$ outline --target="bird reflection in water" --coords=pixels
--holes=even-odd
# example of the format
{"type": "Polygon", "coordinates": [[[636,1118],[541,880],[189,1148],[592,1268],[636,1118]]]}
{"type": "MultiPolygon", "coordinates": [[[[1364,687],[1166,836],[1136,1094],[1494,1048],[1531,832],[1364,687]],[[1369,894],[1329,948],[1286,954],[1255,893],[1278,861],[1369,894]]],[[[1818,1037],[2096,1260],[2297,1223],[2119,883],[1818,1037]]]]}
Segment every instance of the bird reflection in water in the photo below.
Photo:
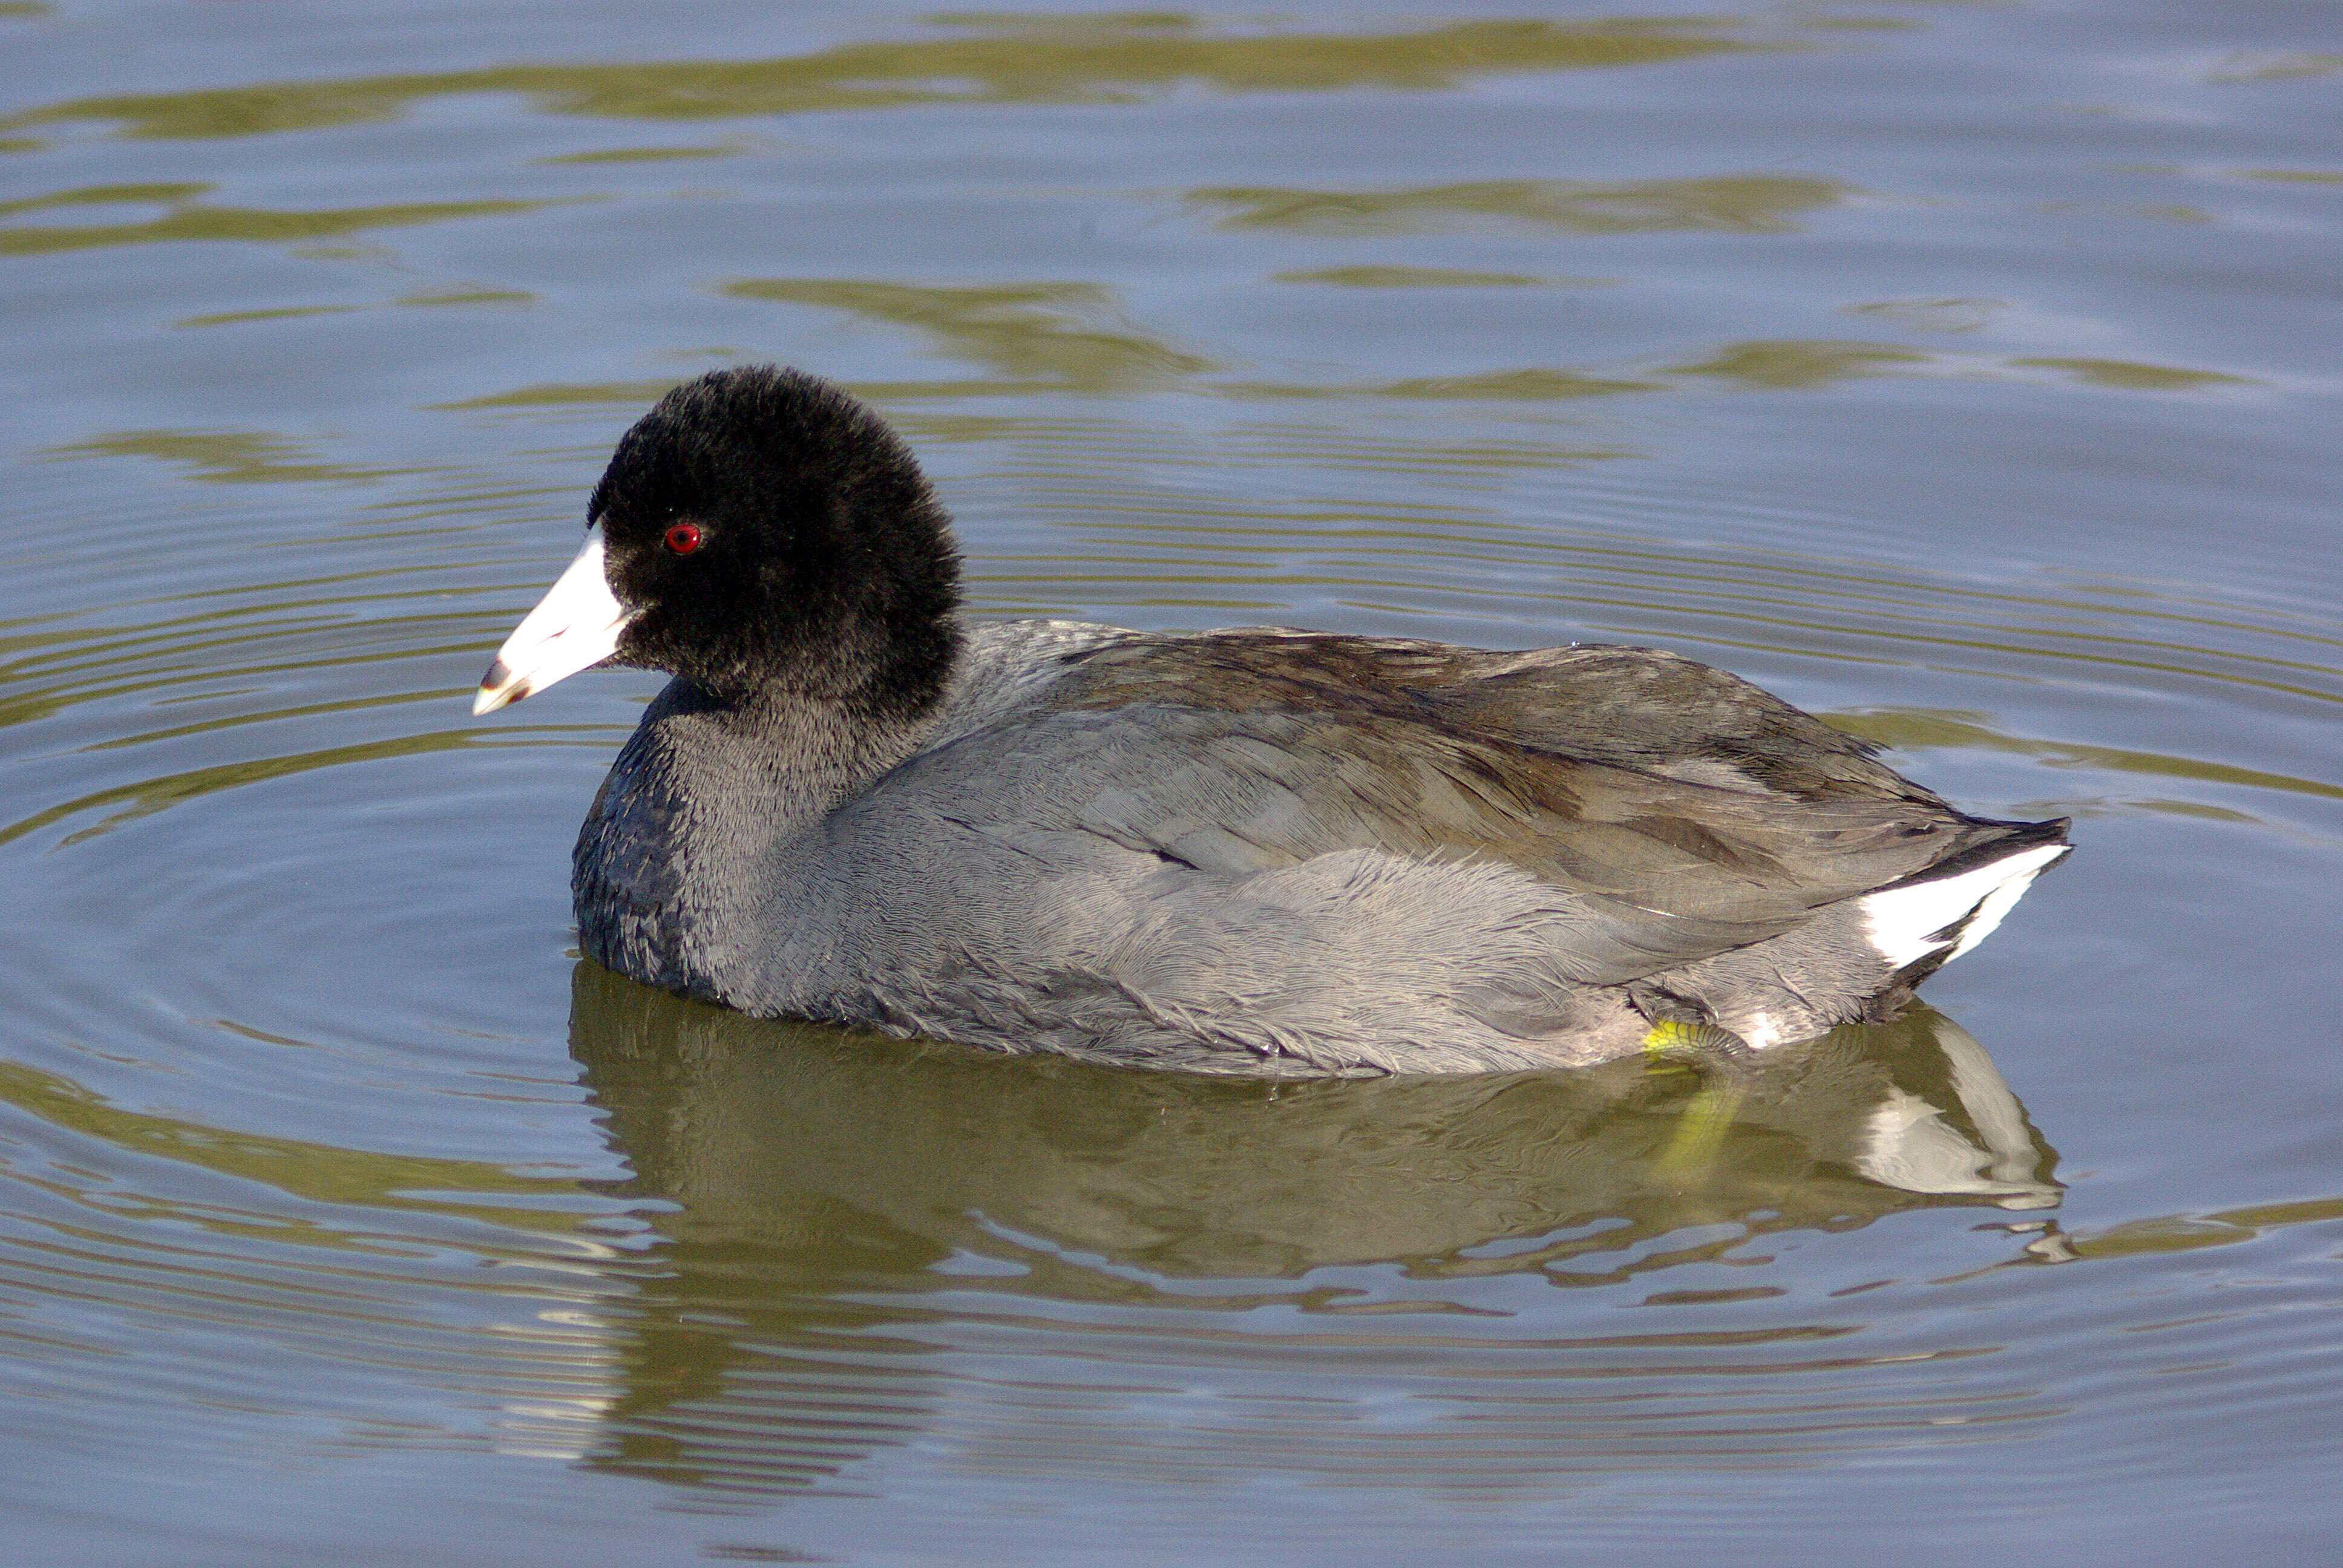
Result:
{"type": "MultiPolygon", "coordinates": [[[[949,1393],[941,1348],[1062,1333],[1061,1352],[1095,1363],[1129,1333],[1295,1344],[1291,1315],[1265,1340],[1234,1318],[1264,1306],[1327,1316],[1308,1322],[1370,1313],[1393,1330],[1393,1314],[1491,1315],[1458,1295],[1497,1275],[1578,1288],[1647,1284],[1663,1270],[1718,1258],[1760,1232],[1854,1229],[1906,1208],[1952,1203],[2039,1210],[2058,1201],[2051,1151],[1977,1042],[1942,1015],[1917,1006],[1896,1023],[1844,1027],[1729,1080],[1655,1062],[1537,1073],[1263,1082],[1099,1067],[1053,1057],[1017,1057],[747,1017],[637,985],[586,961],[573,977],[572,1050],[635,1177],[618,1190],[646,1203],[655,1233],[638,1292],[608,1325],[620,1345],[621,1383],[588,1464],[717,1490],[797,1491],[936,1427],[949,1393]]],[[[1259,1353],[1221,1344],[1205,1361],[1259,1353]]]]}

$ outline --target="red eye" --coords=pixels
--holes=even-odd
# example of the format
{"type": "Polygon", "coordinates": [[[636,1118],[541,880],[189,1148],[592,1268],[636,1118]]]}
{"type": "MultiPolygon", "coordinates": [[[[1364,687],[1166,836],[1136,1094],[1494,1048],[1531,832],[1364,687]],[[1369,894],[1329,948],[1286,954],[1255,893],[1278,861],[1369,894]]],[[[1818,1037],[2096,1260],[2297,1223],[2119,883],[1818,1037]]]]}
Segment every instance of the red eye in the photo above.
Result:
{"type": "Polygon", "coordinates": [[[696,524],[682,522],[671,526],[666,532],[664,538],[665,545],[671,552],[679,556],[688,555],[699,548],[702,541],[702,531],[696,524]]]}

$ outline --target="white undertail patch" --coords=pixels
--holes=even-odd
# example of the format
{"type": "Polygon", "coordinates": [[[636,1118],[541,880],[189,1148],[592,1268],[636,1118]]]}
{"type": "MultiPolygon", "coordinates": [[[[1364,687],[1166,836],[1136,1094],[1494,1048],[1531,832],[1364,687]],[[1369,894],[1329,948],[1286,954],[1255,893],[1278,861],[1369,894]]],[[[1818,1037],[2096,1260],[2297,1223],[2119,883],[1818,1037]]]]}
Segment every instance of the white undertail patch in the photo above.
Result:
{"type": "Polygon", "coordinates": [[[1859,900],[1869,941],[1892,967],[1901,970],[1951,945],[1946,960],[1965,953],[1992,932],[2040,871],[2067,852],[2068,845],[2046,845],[2020,851],[1968,872],[1871,893],[1859,900]],[[1936,935],[1966,920],[1954,939],[1936,935]]]}

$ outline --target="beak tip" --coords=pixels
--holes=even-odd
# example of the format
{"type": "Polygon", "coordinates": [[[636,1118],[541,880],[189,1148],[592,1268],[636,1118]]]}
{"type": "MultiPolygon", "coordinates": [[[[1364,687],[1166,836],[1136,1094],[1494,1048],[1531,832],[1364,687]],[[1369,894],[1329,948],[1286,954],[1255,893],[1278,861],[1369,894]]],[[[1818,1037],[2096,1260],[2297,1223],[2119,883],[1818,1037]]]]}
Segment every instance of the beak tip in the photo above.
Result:
{"type": "Polygon", "coordinates": [[[529,694],[531,689],[524,678],[518,677],[500,658],[494,661],[483,678],[474,700],[472,711],[475,717],[483,716],[505,707],[529,694]]]}

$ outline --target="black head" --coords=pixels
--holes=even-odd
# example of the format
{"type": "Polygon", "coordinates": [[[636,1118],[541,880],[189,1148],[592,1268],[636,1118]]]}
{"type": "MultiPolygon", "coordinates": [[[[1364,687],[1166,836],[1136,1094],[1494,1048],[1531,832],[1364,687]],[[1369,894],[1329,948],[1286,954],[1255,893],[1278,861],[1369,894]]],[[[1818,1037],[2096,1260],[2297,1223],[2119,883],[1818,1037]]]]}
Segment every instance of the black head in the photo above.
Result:
{"type": "Polygon", "coordinates": [[[946,515],[908,447],[871,409],[836,386],[797,370],[757,366],[716,371],[669,392],[622,437],[589,502],[589,518],[603,528],[608,587],[635,616],[618,638],[617,661],[681,674],[729,702],[771,691],[845,701],[876,717],[914,715],[941,695],[957,649],[958,559],[946,515]]]}

